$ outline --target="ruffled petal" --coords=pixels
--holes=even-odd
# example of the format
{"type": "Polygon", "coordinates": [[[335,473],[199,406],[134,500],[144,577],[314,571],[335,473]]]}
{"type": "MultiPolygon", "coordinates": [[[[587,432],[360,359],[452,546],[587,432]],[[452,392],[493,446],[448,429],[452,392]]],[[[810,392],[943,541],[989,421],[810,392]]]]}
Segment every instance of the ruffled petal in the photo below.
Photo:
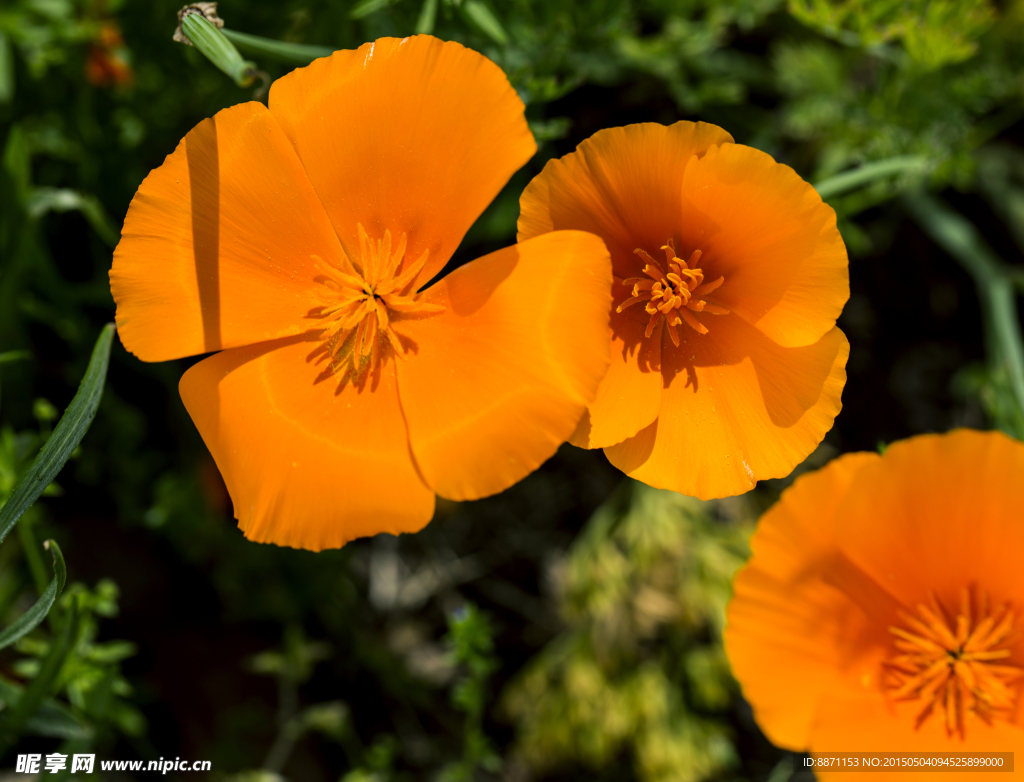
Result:
{"type": "Polygon", "coordinates": [[[363,385],[341,387],[331,379],[317,381],[322,368],[308,359],[318,342],[295,338],[225,351],[196,364],[185,373],[180,384],[181,397],[224,477],[241,528],[250,540],[313,550],[339,547],[352,539],[382,533],[416,532],[428,523],[433,514],[434,495],[417,472],[409,449],[406,426],[399,403],[393,363],[385,363],[376,374],[367,373],[363,385]]]}
{"type": "Polygon", "coordinates": [[[799,751],[807,748],[821,699],[842,690],[857,696],[868,685],[877,685],[877,658],[890,639],[877,618],[891,615],[896,605],[890,596],[842,557],[836,546],[835,514],[864,466],[880,459],[875,453],[855,453],[835,460],[821,470],[800,477],[760,520],[751,542],[753,557],[734,579],[733,598],[728,607],[724,639],[731,666],[761,728],[776,745],[799,751]]]}
{"type": "Polygon", "coordinates": [[[313,255],[334,263],[343,250],[288,138],[265,106],[254,102],[228,108],[195,127],[168,158],[143,181],[129,208],[110,274],[119,335],[127,349],[145,361],[159,361],[245,345],[300,333],[312,327],[306,314],[321,302],[313,278],[318,274],[313,255]]]}
{"type": "Polygon", "coordinates": [[[694,156],[701,156],[713,145],[730,144],[734,139],[726,132],[715,125],[683,121],[668,126],[652,123],[638,124],[601,130],[579,145],[576,151],[562,158],[549,161],[541,173],[531,181],[520,198],[521,214],[518,225],[520,241],[554,230],[569,229],[589,231],[602,237],[608,246],[616,276],[625,277],[635,275],[638,261],[633,251],[638,248],[655,251],[670,238],[679,238],[682,199],[679,188],[687,162],[694,156]]]}
{"type": "Polygon", "coordinates": [[[503,490],[541,465],[572,434],[588,403],[592,401],[608,365],[608,326],[611,280],[610,261],[604,244],[593,234],[560,230],[500,251],[459,268],[424,293],[420,300],[445,306],[443,314],[395,322],[395,329],[412,347],[410,356],[398,366],[399,389],[415,457],[426,482],[444,497],[461,500],[481,497],[503,490]]]}
{"type": "Polygon", "coordinates": [[[445,264],[472,223],[511,177],[537,150],[525,120],[523,104],[497,64],[455,42],[444,42],[426,35],[404,39],[383,38],[354,50],[339,51],[276,80],[270,91],[269,107],[293,142],[344,246],[358,258],[357,222],[372,236],[408,234],[407,260],[415,261],[426,250],[430,258],[418,277],[420,284],[429,281],[445,264]]]}
{"type": "Polygon", "coordinates": [[[694,250],[701,249],[700,264],[708,281],[724,276],[724,284],[713,294],[714,302],[733,311],[783,347],[811,345],[832,329],[849,296],[848,263],[845,246],[837,229],[834,210],[823,202],[815,190],[789,167],[775,162],[770,156],[751,147],[729,144],[709,149],[703,157],[690,159],[682,180],[682,237],[680,257],[686,259],[694,250]]]}
{"type": "Polygon", "coordinates": [[[757,480],[787,476],[821,441],[840,409],[849,344],[841,331],[835,327],[814,344],[798,348],[781,348],[736,315],[707,316],[709,334],[700,335],[685,326],[679,327],[680,347],[676,348],[662,337],[663,394],[659,418],[636,436],[604,451],[612,463],[631,476],[652,486],[706,499],[735,495],[753,488],[757,480]]]}
{"type": "Polygon", "coordinates": [[[611,362],[607,373],[602,380],[595,398],[570,441],[574,445],[586,448],[600,448],[615,445],[635,435],[657,418],[661,405],[662,389],[660,329],[649,338],[644,337],[646,325],[614,311],[615,306],[631,294],[622,284],[614,284],[613,289],[614,298],[611,319],[611,362]]]}

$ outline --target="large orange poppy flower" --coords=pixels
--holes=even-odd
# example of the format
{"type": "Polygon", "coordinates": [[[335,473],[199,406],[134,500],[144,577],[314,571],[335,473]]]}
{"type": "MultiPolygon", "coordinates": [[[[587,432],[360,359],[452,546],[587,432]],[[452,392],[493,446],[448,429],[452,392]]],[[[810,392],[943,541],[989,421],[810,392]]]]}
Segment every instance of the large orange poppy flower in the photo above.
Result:
{"type": "Polygon", "coordinates": [[[611,252],[614,274],[610,369],[572,442],[587,448],[604,447],[610,461],[629,475],[651,485],[706,499],[742,493],[761,479],[785,476],[819,444],[839,411],[849,345],[834,323],[849,295],[847,257],[831,208],[792,170],[756,149],[736,144],[725,130],[705,123],[680,122],[673,125],[642,124],[600,131],[564,158],[550,161],[522,194],[518,236],[522,242],[558,229],[580,229],[601,235],[611,252]]]}
{"type": "Polygon", "coordinates": [[[379,532],[417,531],[432,518],[435,493],[460,501],[501,491],[539,466],[572,433],[606,370],[610,261],[600,238],[580,232],[560,232],[509,248],[463,266],[427,288],[488,202],[536,149],[520,100],[497,65],[461,45],[421,36],[382,40],[324,58],[275,82],[267,106],[252,102],[227,109],[198,125],[142,184],[129,209],[110,275],[120,335],[127,349],[147,362],[220,351],[189,369],[179,384],[183,400],[224,476],[241,527],[249,539],[317,550],[379,532]]]}
{"type": "Polygon", "coordinates": [[[1024,626],[1024,445],[1001,434],[959,430],[947,435],[924,435],[891,445],[884,454],[856,453],[837,459],[821,470],[798,478],[761,520],[751,542],[753,556],[736,578],[725,631],[726,650],[735,673],[763,731],[779,747],[816,752],[1015,752],[1024,758],[1024,626]]]}

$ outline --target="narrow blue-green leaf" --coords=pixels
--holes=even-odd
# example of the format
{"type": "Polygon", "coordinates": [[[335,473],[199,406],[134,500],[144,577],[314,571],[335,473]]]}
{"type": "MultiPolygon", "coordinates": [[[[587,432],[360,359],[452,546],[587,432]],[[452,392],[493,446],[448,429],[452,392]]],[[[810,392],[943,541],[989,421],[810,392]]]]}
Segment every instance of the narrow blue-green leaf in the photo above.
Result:
{"type": "Polygon", "coordinates": [[[503,45],[508,42],[508,35],[500,22],[486,5],[479,0],[466,0],[461,6],[466,17],[482,31],[490,37],[497,43],[503,45]]]}
{"type": "MultiPolygon", "coordinates": [[[[78,740],[92,738],[93,730],[83,723],[65,706],[51,698],[43,701],[34,715],[26,721],[24,729],[25,734],[69,740],[78,740]]],[[[15,704],[21,697],[24,691],[23,687],[0,677],[0,699],[8,706],[15,704]]]]}
{"type": "Polygon", "coordinates": [[[416,34],[432,34],[435,26],[438,6],[438,0],[424,0],[417,22],[415,29],[416,34]]]}
{"type": "Polygon", "coordinates": [[[360,19],[370,15],[375,12],[387,6],[390,0],[364,0],[356,4],[350,11],[349,16],[353,19],[360,19]]]}
{"type": "Polygon", "coordinates": [[[311,45],[290,43],[248,34],[224,28],[220,32],[241,50],[289,63],[304,65],[309,63],[316,59],[332,55],[333,48],[311,45]]]}
{"type": "Polygon", "coordinates": [[[0,650],[16,642],[37,627],[47,616],[56,599],[62,591],[66,582],[66,566],[61,550],[54,540],[48,540],[44,545],[53,555],[54,576],[50,583],[33,606],[14,622],[0,633],[0,650]]]}
{"type": "Polygon", "coordinates": [[[74,398],[49,438],[27,471],[14,488],[7,502],[0,509],[0,543],[5,538],[16,522],[54,479],[81,441],[93,420],[103,392],[113,335],[115,330],[114,324],[108,324],[102,331],[96,343],[85,375],[74,398]]]}
{"type": "Polygon", "coordinates": [[[240,87],[248,86],[253,81],[255,69],[254,63],[244,60],[234,45],[222,32],[199,13],[188,13],[181,21],[181,29],[194,46],[208,58],[212,63],[226,74],[240,87]]]}
{"type": "Polygon", "coordinates": [[[75,644],[79,625],[79,595],[73,595],[59,635],[54,640],[47,655],[44,659],[38,673],[25,688],[17,702],[0,713],[0,735],[9,743],[15,739],[18,734],[24,732],[27,723],[37,712],[49,694],[75,644]]]}
{"type": "Polygon", "coordinates": [[[908,171],[925,169],[928,161],[925,157],[914,155],[904,155],[867,163],[855,169],[837,174],[813,185],[823,200],[836,196],[885,177],[908,171]]]}

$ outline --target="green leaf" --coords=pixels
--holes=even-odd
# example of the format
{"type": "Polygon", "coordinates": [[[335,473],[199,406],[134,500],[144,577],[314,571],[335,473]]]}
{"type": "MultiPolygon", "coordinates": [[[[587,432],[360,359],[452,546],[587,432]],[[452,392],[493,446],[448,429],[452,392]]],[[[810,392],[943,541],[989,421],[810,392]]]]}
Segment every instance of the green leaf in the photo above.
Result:
{"type": "Polygon", "coordinates": [[[115,330],[114,324],[108,324],[102,331],[96,342],[86,373],[73,400],[31,466],[14,488],[7,502],[0,509],[0,543],[5,538],[17,521],[54,479],[81,441],[93,420],[103,392],[113,335],[115,330]]]}
{"type": "Polygon", "coordinates": [[[438,0],[424,0],[417,22],[415,29],[416,34],[432,34],[435,26],[438,6],[438,0]]]}
{"type": "Polygon", "coordinates": [[[32,189],[28,198],[27,211],[31,218],[37,219],[49,211],[62,212],[75,210],[81,212],[103,241],[111,247],[115,247],[119,239],[119,232],[107,215],[99,201],[95,196],[69,189],[46,187],[32,189]]]}
{"type": "Polygon", "coordinates": [[[905,155],[867,163],[857,168],[833,176],[814,185],[822,199],[825,200],[891,175],[912,171],[923,171],[929,162],[926,158],[916,155],[905,155]]]}
{"type": "Polygon", "coordinates": [[[335,50],[331,48],[312,45],[290,43],[248,34],[222,28],[220,32],[241,50],[289,63],[305,65],[319,58],[330,56],[335,50]]]}
{"type": "Polygon", "coordinates": [[[32,717],[36,715],[57,679],[69,654],[73,650],[79,627],[79,596],[73,594],[60,634],[55,640],[37,675],[25,689],[16,703],[10,705],[4,712],[0,712],[0,733],[9,745],[18,733],[24,732],[32,717]]]}
{"type": "Polygon", "coordinates": [[[9,363],[21,360],[26,360],[31,358],[31,352],[24,350],[14,350],[0,353],[0,364],[9,363]]]}
{"type": "Polygon", "coordinates": [[[1005,374],[1007,387],[1015,403],[1013,413],[997,423],[1005,432],[1024,440],[1024,336],[1021,331],[1013,280],[1006,263],[989,247],[973,224],[926,193],[903,199],[905,206],[929,237],[959,263],[973,277],[988,324],[986,336],[988,360],[993,373],[1005,374]]]}
{"type": "Polygon", "coordinates": [[[1,30],[0,33],[0,104],[7,104],[12,100],[14,93],[14,74],[13,61],[9,39],[1,30]]]}
{"type": "Polygon", "coordinates": [[[53,555],[54,577],[34,605],[0,634],[0,649],[10,645],[14,643],[37,627],[47,615],[56,599],[62,591],[66,582],[66,566],[61,550],[54,540],[48,540],[43,544],[53,555]]]}
{"type": "Polygon", "coordinates": [[[389,4],[390,0],[363,0],[357,4],[351,10],[349,14],[350,18],[355,19],[360,19],[370,15],[383,8],[389,4]]]}
{"type": "MultiPolygon", "coordinates": [[[[89,739],[92,735],[92,730],[84,724],[66,707],[53,699],[46,699],[40,705],[35,714],[26,721],[24,732],[31,735],[71,740],[78,739],[89,739]]],[[[0,701],[9,706],[15,704],[22,696],[24,688],[0,677],[0,701]]]]}
{"type": "Polygon", "coordinates": [[[460,7],[467,19],[498,44],[503,45],[508,42],[508,35],[501,23],[484,3],[479,0],[466,0],[460,7]]]}

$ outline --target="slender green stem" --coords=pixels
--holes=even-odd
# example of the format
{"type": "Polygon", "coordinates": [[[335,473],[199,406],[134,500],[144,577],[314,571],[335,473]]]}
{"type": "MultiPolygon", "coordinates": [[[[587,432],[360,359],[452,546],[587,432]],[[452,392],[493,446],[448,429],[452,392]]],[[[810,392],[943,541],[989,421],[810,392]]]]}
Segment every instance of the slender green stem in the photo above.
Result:
{"type": "Polygon", "coordinates": [[[816,189],[824,200],[851,190],[879,179],[903,172],[922,169],[927,165],[927,158],[916,155],[904,155],[867,163],[855,169],[835,175],[815,184],[816,189]]]}
{"type": "Polygon", "coordinates": [[[904,199],[908,209],[929,236],[958,262],[973,277],[991,324],[991,356],[995,365],[1006,366],[1013,396],[1019,409],[1024,417],[1024,348],[1014,286],[1014,276],[998,256],[989,248],[971,223],[930,196],[921,194],[904,199]]]}
{"type": "Polygon", "coordinates": [[[309,63],[318,58],[329,56],[333,53],[334,49],[320,46],[290,43],[262,37],[227,29],[219,30],[227,39],[241,50],[252,54],[270,58],[289,63],[304,65],[309,63]]]}

